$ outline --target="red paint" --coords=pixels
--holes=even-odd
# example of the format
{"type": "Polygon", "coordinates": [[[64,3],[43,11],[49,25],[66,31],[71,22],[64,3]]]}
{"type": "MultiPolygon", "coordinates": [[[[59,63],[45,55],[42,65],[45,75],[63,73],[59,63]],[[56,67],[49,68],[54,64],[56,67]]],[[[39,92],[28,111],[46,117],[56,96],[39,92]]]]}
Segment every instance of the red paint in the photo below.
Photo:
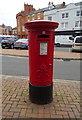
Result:
{"type": "Polygon", "coordinates": [[[20,43],[23,44],[27,44],[25,43],[20,43]]]}
{"type": "Polygon", "coordinates": [[[6,44],[10,44],[10,42],[6,42],[6,44]]]}
{"type": "Polygon", "coordinates": [[[30,84],[37,86],[45,86],[50,85],[52,84],[53,70],[53,61],[54,45],[54,28],[55,30],[58,26],[58,23],[54,22],[46,21],[37,21],[33,22],[29,22],[25,24],[25,26],[28,30],[29,47],[29,64],[30,72],[29,70],[30,78],[30,84]],[[47,55],[45,51],[45,55],[42,55],[41,51],[40,50],[40,46],[41,48],[43,44],[45,47],[45,49],[47,44],[47,50],[46,48],[47,53],[47,55]]]}

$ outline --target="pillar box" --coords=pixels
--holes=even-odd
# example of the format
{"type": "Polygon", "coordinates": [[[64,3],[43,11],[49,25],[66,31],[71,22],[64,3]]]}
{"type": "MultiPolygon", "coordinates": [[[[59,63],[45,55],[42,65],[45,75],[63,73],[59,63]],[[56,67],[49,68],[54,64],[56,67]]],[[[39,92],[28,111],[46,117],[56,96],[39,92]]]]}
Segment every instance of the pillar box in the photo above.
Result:
{"type": "Polygon", "coordinates": [[[32,102],[38,104],[45,104],[50,103],[53,99],[53,83],[52,79],[53,75],[53,61],[54,45],[54,28],[55,30],[58,26],[58,23],[49,21],[33,21],[25,24],[25,28],[29,29],[28,30],[29,49],[29,73],[30,77],[29,84],[29,97],[31,101],[32,102]]]}

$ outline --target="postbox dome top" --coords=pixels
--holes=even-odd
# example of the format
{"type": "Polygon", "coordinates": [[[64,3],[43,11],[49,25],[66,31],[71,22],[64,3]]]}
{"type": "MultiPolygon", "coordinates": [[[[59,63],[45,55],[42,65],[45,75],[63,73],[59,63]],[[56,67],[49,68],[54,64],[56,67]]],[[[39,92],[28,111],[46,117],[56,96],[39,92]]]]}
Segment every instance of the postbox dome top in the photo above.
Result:
{"type": "Polygon", "coordinates": [[[34,30],[38,29],[39,30],[48,29],[46,30],[51,29],[56,29],[58,27],[59,23],[55,22],[52,22],[48,20],[37,20],[33,21],[25,23],[25,28],[29,29],[27,30],[31,30],[34,29],[32,30],[36,29],[34,30]]]}

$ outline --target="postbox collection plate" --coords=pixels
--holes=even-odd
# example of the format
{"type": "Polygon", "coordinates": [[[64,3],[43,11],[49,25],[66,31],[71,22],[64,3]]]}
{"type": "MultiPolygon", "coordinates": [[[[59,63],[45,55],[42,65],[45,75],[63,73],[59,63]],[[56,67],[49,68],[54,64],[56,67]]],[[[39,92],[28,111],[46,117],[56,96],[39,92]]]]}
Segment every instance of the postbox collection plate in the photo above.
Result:
{"type": "Polygon", "coordinates": [[[40,55],[47,55],[48,53],[48,42],[40,42],[40,55]]]}

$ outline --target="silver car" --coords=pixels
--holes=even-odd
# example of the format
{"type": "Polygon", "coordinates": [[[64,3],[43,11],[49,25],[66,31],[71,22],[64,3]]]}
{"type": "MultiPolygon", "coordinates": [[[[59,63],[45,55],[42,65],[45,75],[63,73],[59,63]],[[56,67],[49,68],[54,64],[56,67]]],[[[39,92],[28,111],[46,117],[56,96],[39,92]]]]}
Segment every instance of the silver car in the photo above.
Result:
{"type": "Polygon", "coordinates": [[[82,36],[76,36],[74,39],[74,41],[72,47],[72,51],[82,51],[82,36]]]}
{"type": "Polygon", "coordinates": [[[14,44],[14,48],[19,49],[17,48],[24,49],[28,49],[28,39],[18,39],[14,44]]]}

